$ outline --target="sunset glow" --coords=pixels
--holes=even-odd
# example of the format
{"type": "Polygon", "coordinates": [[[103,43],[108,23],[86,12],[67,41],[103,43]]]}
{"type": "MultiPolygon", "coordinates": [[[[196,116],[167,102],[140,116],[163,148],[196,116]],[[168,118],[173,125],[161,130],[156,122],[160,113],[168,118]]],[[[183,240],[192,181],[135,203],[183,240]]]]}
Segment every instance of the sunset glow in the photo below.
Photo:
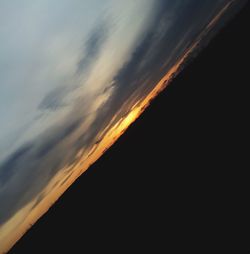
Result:
{"type": "Polygon", "coordinates": [[[9,250],[23,235],[58,199],[73,183],[77,178],[102,156],[146,109],[160,92],[167,87],[199,49],[218,32],[216,27],[224,23],[223,18],[238,5],[236,0],[199,1],[144,0],[132,1],[113,0],[101,1],[95,0],[91,1],[65,0],[52,2],[39,0],[34,3],[27,1],[4,1],[0,3],[0,19],[4,25],[0,27],[1,44],[0,49],[0,111],[1,119],[0,146],[0,254],[9,250]]]}

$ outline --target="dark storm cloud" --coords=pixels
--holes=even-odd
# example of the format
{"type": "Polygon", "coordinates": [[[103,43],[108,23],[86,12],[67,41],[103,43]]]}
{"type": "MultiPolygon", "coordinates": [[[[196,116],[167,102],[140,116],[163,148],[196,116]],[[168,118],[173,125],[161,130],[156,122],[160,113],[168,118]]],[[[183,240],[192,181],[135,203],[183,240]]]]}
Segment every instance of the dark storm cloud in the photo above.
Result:
{"type": "Polygon", "coordinates": [[[83,56],[78,63],[77,70],[77,74],[81,74],[87,71],[92,65],[95,58],[98,57],[104,43],[108,37],[108,36],[110,29],[110,23],[106,20],[102,20],[102,22],[98,23],[98,24],[94,30],[92,30],[87,40],[84,45],[84,51],[86,52],[83,56]]]}
{"type": "Polygon", "coordinates": [[[0,188],[5,184],[7,184],[9,180],[15,173],[15,172],[18,168],[18,166],[24,157],[29,153],[33,146],[32,144],[25,144],[19,148],[1,165],[0,166],[0,188]]]}
{"type": "Polygon", "coordinates": [[[64,101],[65,96],[71,91],[71,88],[66,87],[68,86],[64,86],[62,87],[58,87],[49,92],[42,100],[38,107],[38,109],[43,110],[48,110],[53,111],[58,109],[59,108],[66,106],[65,102],[64,101]]]}
{"type": "Polygon", "coordinates": [[[79,119],[74,122],[70,123],[67,127],[62,129],[58,132],[58,131],[52,135],[51,134],[51,138],[50,138],[43,143],[37,150],[36,154],[39,159],[41,159],[54,149],[56,146],[66,138],[72,134],[82,123],[82,121],[83,120],[79,119]]]}
{"type": "MultiPolygon", "coordinates": [[[[136,101],[135,95],[140,98],[150,91],[155,84],[172,64],[178,59],[201,31],[214,14],[228,1],[198,1],[190,0],[170,1],[160,0],[155,11],[155,15],[133,53],[130,59],[116,75],[112,85],[104,89],[103,94],[111,88],[115,88],[114,96],[95,112],[97,116],[86,134],[84,130],[74,143],[68,142],[69,137],[75,133],[84,122],[84,115],[86,108],[79,104],[79,108],[84,112],[79,115],[80,117],[69,118],[65,124],[57,127],[31,143],[23,146],[7,158],[5,162],[0,166],[0,202],[1,206],[0,219],[0,225],[7,221],[13,215],[26,204],[37,197],[56,173],[65,166],[75,162],[75,156],[79,149],[93,145],[102,138],[98,134],[109,124],[114,115],[119,114],[112,124],[116,123],[129,112],[129,106],[132,100],[136,101]]],[[[96,27],[84,44],[83,56],[77,66],[76,75],[86,75],[99,53],[107,38],[109,25],[104,23],[96,27]]],[[[54,110],[65,105],[64,98],[71,90],[63,86],[52,91],[40,102],[39,109],[54,110]]],[[[36,205],[45,197],[41,193],[36,200],[36,205]]]]}

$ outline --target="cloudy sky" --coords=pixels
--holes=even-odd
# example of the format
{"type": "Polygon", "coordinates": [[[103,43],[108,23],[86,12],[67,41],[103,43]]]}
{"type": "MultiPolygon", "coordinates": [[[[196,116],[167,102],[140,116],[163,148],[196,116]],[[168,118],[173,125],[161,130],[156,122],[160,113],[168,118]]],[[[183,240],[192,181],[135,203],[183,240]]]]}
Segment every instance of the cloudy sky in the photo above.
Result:
{"type": "Polygon", "coordinates": [[[102,152],[112,143],[110,137],[114,140],[136,117],[131,112],[149,95],[161,79],[183,56],[190,47],[206,33],[210,33],[220,22],[220,18],[224,16],[241,1],[219,0],[206,0],[202,1],[190,0],[104,0],[11,0],[0,0],[0,160],[0,247],[0,252],[9,248],[27,228],[30,221],[34,221],[44,212],[40,205],[50,198],[52,203],[77,176],[99,157],[102,152]],[[36,209],[33,217],[23,222],[36,209]]]}

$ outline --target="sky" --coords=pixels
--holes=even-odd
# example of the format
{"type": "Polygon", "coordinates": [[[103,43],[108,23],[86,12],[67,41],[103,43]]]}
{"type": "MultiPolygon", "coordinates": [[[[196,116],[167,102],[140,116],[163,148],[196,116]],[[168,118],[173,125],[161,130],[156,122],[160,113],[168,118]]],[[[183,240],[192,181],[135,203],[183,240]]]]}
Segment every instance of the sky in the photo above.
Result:
{"type": "Polygon", "coordinates": [[[202,1],[190,0],[84,0],[12,0],[1,0],[0,6],[0,161],[0,253],[9,249],[23,234],[89,166],[101,156],[142,112],[152,99],[166,86],[166,82],[176,73],[183,62],[205,37],[214,31],[223,23],[223,19],[233,8],[246,1],[220,0],[206,0],[202,1]]]}

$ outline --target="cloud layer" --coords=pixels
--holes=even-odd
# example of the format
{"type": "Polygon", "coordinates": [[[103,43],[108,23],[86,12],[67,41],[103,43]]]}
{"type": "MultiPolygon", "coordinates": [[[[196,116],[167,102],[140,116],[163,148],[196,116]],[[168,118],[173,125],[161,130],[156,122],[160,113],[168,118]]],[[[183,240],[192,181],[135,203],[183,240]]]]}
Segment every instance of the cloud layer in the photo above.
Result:
{"type": "MultiPolygon", "coordinates": [[[[61,172],[63,177],[62,181],[58,181],[50,191],[59,184],[63,185],[72,174],[71,170],[63,171],[78,163],[79,155],[86,156],[90,153],[94,153],[103,136],[129,113],[132,107],[146,96],[167,71],[171,68],[220,10],[231,1],[225,0],[205,1],[185,0],[171,1],[161,0],[113,1],[66,1],[27,1],[21,3],[5,1],[0,2],[0,85],[0,110],[1,122],[0,145],[0,226],[4,225],[29,203],[33,202],[32,211],[47,196],[48,190],[45,191],[51,180],[61,172]]],[[[9,235],[0,230],[0,243],[9,235]]]]}

